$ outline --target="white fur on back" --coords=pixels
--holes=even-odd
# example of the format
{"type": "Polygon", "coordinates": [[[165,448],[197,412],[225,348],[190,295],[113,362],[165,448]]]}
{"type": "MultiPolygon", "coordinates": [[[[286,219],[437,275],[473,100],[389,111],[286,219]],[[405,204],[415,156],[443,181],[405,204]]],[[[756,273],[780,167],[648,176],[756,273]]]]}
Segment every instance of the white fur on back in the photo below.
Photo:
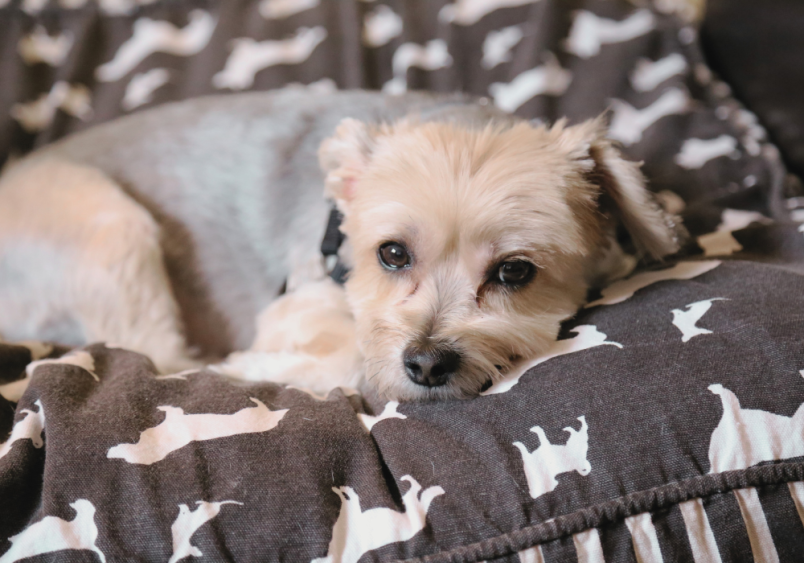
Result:
{"type": "Polygon", "coordinates": [[[187,363],[177,308],[163,265],[157,227],[152,217],[98,170],[57,160],[40,159],[17,164],[0,182],[0,311],[0,332],[9,340],[46,339],[77,345],[99,340],[113,340],[126,347],[149,355],[158,366],[173,367],[187,363]]]}

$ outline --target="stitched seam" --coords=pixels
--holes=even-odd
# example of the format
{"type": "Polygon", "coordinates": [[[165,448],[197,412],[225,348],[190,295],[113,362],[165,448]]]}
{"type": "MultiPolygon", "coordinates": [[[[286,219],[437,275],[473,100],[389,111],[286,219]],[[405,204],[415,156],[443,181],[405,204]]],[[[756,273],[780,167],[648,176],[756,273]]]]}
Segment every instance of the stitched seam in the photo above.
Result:
{"type": "Polygon", "coordinates": [[[450,550],[404,561],[404,563],[471,563],[503,557],[561,538],[571,536],[589,529],[611,524],[641,513],[657,511],[690,500],[747,488],[804,481],[804,462],[788,462],[751,467],[747,469],[705,475],[633,493],[561,516],[550,521],[531,526],[506,534],[450,550]]]}

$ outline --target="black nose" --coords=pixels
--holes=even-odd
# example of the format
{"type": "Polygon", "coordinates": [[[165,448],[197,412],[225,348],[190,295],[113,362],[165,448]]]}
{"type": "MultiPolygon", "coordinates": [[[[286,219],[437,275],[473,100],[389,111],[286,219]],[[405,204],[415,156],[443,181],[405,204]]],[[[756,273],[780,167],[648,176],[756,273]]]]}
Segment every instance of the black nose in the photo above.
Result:
{"type": "Polygon", "coordinates": [[[449,348],[440,347],[428,348],[420,348],[410,345],[403,354],[403,362],[408,376],[414,383],[425,386],[432,387],[444,385],[457,370],[461,360],[460,354],[449,348]]]}

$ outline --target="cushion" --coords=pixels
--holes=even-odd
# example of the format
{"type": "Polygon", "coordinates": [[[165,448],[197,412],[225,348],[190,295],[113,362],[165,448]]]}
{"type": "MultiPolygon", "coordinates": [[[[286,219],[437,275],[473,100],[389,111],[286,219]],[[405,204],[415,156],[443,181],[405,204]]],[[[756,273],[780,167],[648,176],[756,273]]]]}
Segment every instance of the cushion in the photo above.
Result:
{"type": "MultiPolygon", "coordinates": [[[[58,517],[78,535],[77,543],[65,536],[57,548],[100,552],[109,560],[165,560],[199,552],[211,560],[308,561],[384,561],[427,556],[428,561],[472,561],[493,560],[562,561],[601,554],[609,561],[709,561],[747,561],[761,553],[791,562],[804,546],[804,388],[801,337],[804,326],[804,276],[776,266],[740,261],[701,260],[684,262],[613,285],[565,327],[562,341],[520,377],[498,383],[474,400],[396,404],[335,390],[325,398],[272,384],[232,382],[210,369],[158,376],[145,356],[99,343],[35,365],[28,389],[16,407],[0,398],[0,430],[10,437],[0,449],[0,492],[6,501],[0,514],[1,547],[9,561],[33,552],[58,517]]],[[[8,344],[1,347],[5,379],[18,368],[29,350],[8,344]]]]}

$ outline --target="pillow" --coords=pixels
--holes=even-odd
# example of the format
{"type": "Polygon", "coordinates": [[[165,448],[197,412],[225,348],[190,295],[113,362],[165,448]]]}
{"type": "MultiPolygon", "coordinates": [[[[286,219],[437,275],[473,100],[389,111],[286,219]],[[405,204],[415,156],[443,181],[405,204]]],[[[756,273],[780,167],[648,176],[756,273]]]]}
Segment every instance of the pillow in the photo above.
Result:
{"type": "MultiPolygon", "coordinates": [[[[28,389],[16,407],[0,398],[0,459],[0,523],[0,551],[7,562],[38,553],[71,549],[65,561],[102,553],[107,560],[177,560],[191,554],[214,560],[265,561],[384,561],[420,557],[427,561],[637,561],[718,561],[794,560],[804,545],[804,359],[799,337],[804,329],[804,277],[776,266],[739,261],[687,261],[614,284],[570,322],[552,351],[520,376],[497,384],[475,400],[396,404],[335,390],[327,398],[267,383],[234,382],[208,369],[158,376],[147,357],[99,343],[31,366],[28,389]]],[[[28,351],[3,344],[0,369],[8,373],[28,351]]]]}

